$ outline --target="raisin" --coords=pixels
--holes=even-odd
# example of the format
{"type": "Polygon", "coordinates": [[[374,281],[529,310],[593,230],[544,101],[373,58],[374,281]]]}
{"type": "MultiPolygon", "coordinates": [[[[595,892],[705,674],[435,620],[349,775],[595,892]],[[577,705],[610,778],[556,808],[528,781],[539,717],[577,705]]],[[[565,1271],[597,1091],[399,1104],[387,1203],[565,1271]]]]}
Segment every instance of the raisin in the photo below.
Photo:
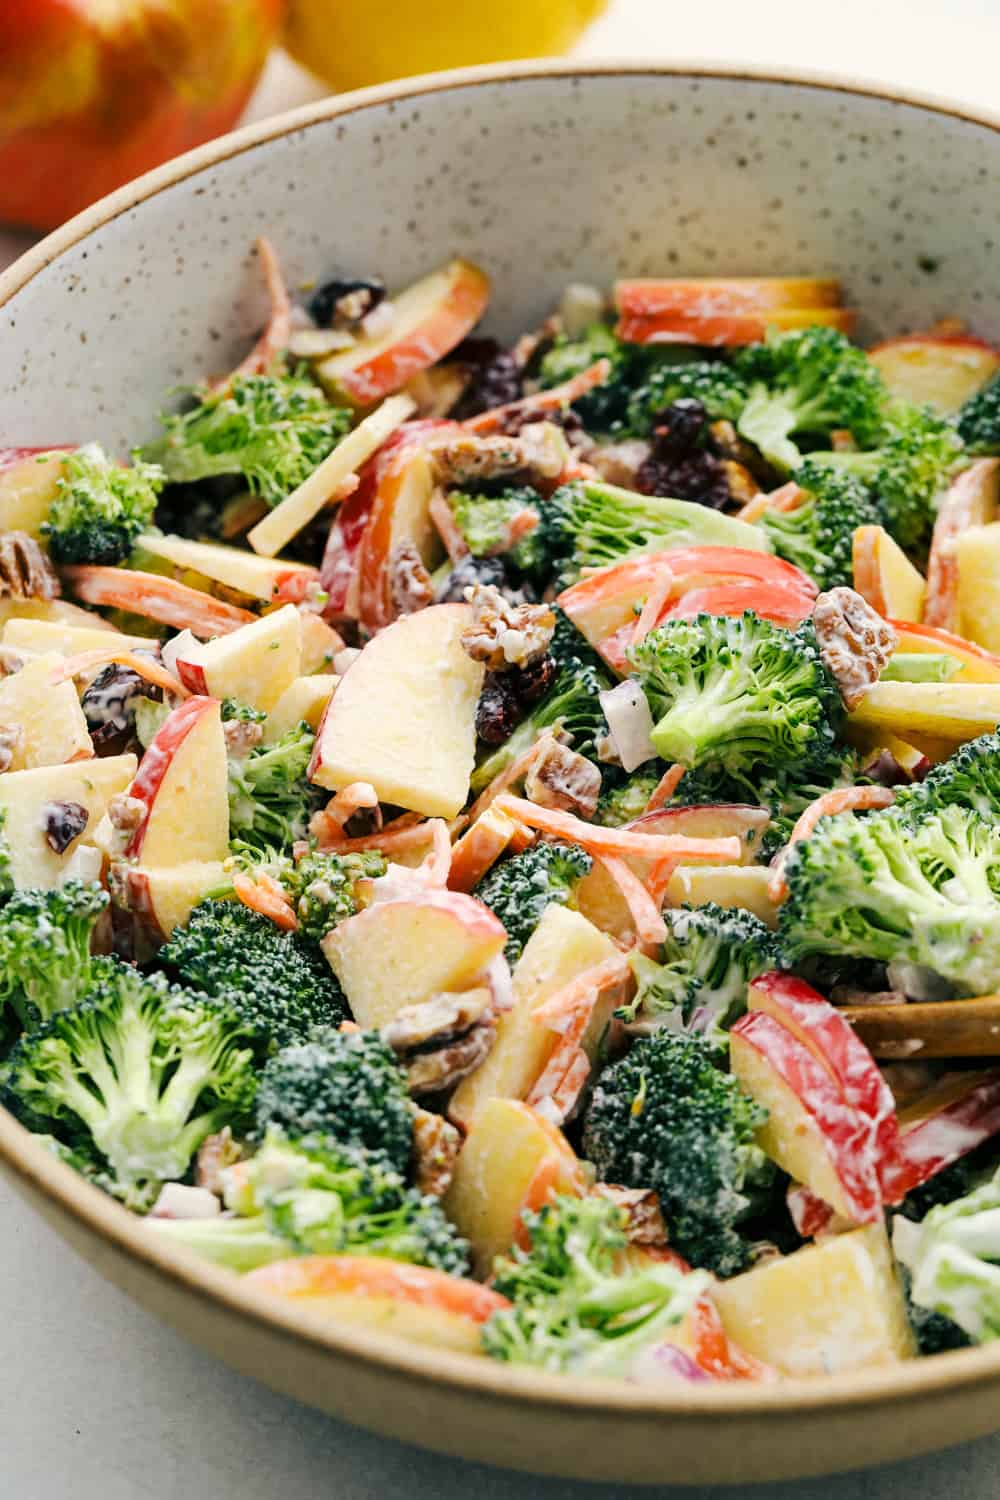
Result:
{"type": "Polygon", "coordinates": [[[549,652],[528,665],[514,669],[507,677],[521,704],[527,707],[539,701],[551,689],[557,674],[557,665],[553,656],[549,652]]]}
{"type": "Polygon", "coordinates": [[[308,310],[318,325],[326,327],[359,322],[385,299],[386,293],[384,284],[378,279],[358,278],[354,279],[333,279],[321,285],[309,301],[308,310]]]}
{"type": "Polygon", "coordinates": [[[84,805],[71,801],[55,801],[44,804],[42,811],[42,828],[47,843],[54,853],[61,856],[68,847],[85,829],[89,820],[89,811],[84,805]]]}
{"type": "Polygon", "coordinates": [[[508,674],[487,673],[477,708],[476,719],[476,733],[483,742],[490,745],[499,745],[508,738],[516,727],[522,715],[521,708],[516,691],[510,684],[508,674]]]}
{"type": "Polygon", "coordinates": [[[85,690],[81,698],[81,704],[95,747],[102,747],[133,730],[136,705],[142,696],[157,701],[162,701],[162,690],[144,679],[132,669],[116,663],[111,663],[99,672],[85,690]]]}
{"type": "Polygon", "coordinates": [[[636,487],[641,493],[677,498],[720,510],[730,502],[729,476],[725,465],[705,444],[710,435],[707,426],[707,415],[701,401],[683,397],[657,415],[657,425],[653,428],[651,452],[637,472],[636,487]]]}
{"type": "Polygon", "coordinates": [[[464,362],[475,367],[470,383],[451,415],[461,421],[484,411],[519,400],[523,394],[523,371],[515,355],[492,340],[480,339],[466,339],[454,353],[453,358],[460,363],[464,362]]]}
{"type": "Polygon", "coordinates": [[[437,603],[465,602],[465,589],[481,584],[494,586],[503,589],[507,582],[506,570],[501,559],[469,556],[457,563],[445,580],[443,587],[437,596],[437,603]]]}
{"type": "Polygon", "coordinates": [[[655,416],[655,429],[660,456],[664,458],[679,458],[685,455],[702,440],[708,419],[704,405],[695,398],[680,398],[655,416]]]}

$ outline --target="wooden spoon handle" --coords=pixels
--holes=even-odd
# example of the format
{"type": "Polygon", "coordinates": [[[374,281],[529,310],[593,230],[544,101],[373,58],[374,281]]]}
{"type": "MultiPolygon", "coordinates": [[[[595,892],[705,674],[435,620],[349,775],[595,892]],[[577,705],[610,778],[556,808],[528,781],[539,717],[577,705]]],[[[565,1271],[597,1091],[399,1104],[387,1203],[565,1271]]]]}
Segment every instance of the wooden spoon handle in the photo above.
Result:
{"type": "Polygon", "coordinates": [[[956,1057],[1000,1057],[1000,996],[992,995],[979,998],[931,1003],[909,1003],[896,1005],[844,1006],[841,1011],[876,1058],[893,1060],[956,1057]]]}

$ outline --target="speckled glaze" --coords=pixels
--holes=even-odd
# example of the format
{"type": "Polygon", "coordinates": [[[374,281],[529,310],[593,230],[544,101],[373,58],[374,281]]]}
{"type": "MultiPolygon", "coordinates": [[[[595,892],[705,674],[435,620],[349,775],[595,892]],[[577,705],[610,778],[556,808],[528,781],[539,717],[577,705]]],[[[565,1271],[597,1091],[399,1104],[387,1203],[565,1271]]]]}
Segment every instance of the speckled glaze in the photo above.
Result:
{"type": "MultiPolygon", "coordinates": [[[[995,288],[1000,238],[1000,119],[970,119],[945,102],[891,99],[856,84],[735,74],[712,68],[547,64],[468,71],[345,96],[239,134],[163,168],[74,220],[0,279],[0,445],[100,439],[119,452],[150,433],[167,388],[231,366],[263,319],[264,299],[249,247],[260,231],[274,237],[293,285],[341,271],[378,271],[399,285],[455,252],[482,262],[496,283],[490,325],[503,336],[518,332],[548,310],[567,279],[607,282],[618,274],[838,274],[866,316],[865,334],[897,332],[945,315],[966,317],[978,332],[1000,339],[1000,293],[995,288]]],[[[346,1419],[454,1454],[539,1472],[623,1482],[731,1483],[820,1473],[928,1451],[1000,1426],[1000,1345],[853,1375],[761,1386],[639,1388],[542,1376],[325,1323],[292,1304],[275,1304],[214,1267],[160,1246],[138,1221],[60,1164],[0,1110],[0,1165],[25,1197],[89,1260],[147,1307],[245,1372],[346,1419]]]]}

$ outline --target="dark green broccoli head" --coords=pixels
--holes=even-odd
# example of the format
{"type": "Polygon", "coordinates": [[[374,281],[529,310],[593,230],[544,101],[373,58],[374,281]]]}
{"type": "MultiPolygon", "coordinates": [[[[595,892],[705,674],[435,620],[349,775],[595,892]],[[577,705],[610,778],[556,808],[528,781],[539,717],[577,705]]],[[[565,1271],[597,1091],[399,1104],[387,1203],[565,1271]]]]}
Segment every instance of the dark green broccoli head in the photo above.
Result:
{"type": "Polygon", "coordinates": [[[981,736],[962,745],[946,760],[934,766],[924,781],[900,788],[897,793],[896,805],[906,809],[914,815],[952,805],[971,808],[988,822],[1000,819],[1000,735],[995,732],[981,736]]]}
{"type": "Polygon", "coordinates": [[[679,907],[663,913],[668,932],[658,961],[636,954],[630,960],[638,985],[634,1001],[619,1014],[629,1021],[642,1020],[674,1030],[686,1029],[714,1042],[746,1009],[748,983],[779,964],[780,953],[775,935],[751,912],[709,904],[697,908],[679,907]]]}
{"type": "Polygon", "coordinates": [[[643,384],[636,389],[628,405],[627,426],[632,434],[642,437],[649,436],[661,412],[678,400],[694,399],[702,404],[711,420],[724,419],[734,423],[738,420],[748,400],[749,390],[744,378],[730,365],[721,361],[696,360],[689,363],[661,365],[651,371],[643,384]]]}
{"type": "Polygon", "coordinates": [[[249,1124],[257,1085],[256,1072],[268,1042],[227,999],[216,999],[169,985],[161,975],[144,977],[132,968],[108,958],[96,961],[86,999],[20,1037],[3,1067],[3,1101],[32,1128],[41,1129],[73,1145],[82,1141],[88,1157],[95,1150],[107,1164],[116,1193],[135,1204],[146,1202],[163,1181],[183,1178],[201,1141],[227,1124],[237,1133],[249,1124]]]}
{"type": "Polygon", "coordinates": [[[401,1175],[407,1172],[412,1143],[413,1119],[406,1078],[391,1048],[374,1032],[356,1031],[342,1032],[327,1028],[315,1033],[310,1040],[286,1047],[269,1060],[261,1076],[256,1108],[256,1129],[259,1136],[276,1125],[293,1137],[318,1132],[383,1155],[401,1175]]]}
{"type": "Polygon", "coordinates": [[[81,999],[88,989],[92,974],[91,941],[95,925],[108,905],[108,895],[100,885],[70,881],[56,890],[25,890],[14,893],[0,910],[0,1007],[11,1006],[21,1026],[31,1027],[81,999]]]}
{"type": "Polygon", "coordinates": [[[591,857],[579,847],[556,842],[540,841],[494,866],[475,889],[474,895],[493,911],[506,930],[508,939],[505,951],[509,963],[515,964],[549,904],[572,905],[576,887],[591,868],[591,857]]]}
{"type": "Polygon", "coordinates": [[[883,513],[861,480],[850,474],[834,472],[807,461],[793,476],[805,493],[803,502],[791,511],[766,510],[761,523],[778,556],[794,564],[811,577],[821,590],[853,584],[853,537],[857,527],[883,524],[883,513]]]}
{"type": "Polygon", "coordinates": [[[493,1315],[483,1329],[484,1350],[495,1359],[577,1374],[625,1377],[635,1374],[642,1356],[663,1341],[669,1329],[679,1323],[706,1287],[709,1279],[697,1273],[685,1273],[672,1265],[652,1263],[640,1269],[625,1269],[617,1259],[626,1246],[622,1210],[606,1199],[561,1196],[538,1212],[523,1215],[530,1237],[530,1250],[517,1249],[496,1262],[493,1287],[514,1305],[493,1315]]]}
{"type": "Polygon", "coordinates": [[[541,521],[543,502],[537,491],[528,486],[508,486],[495,493],[470,494],[458,491],[449,492],[447,499],[457,525],[474,557],[501,556],[515,569],[538,581],[546,582],[549,570],[549,560],[544,529],[539,525],[511,544],[511,525],[515,518],[525,513],[533,513],[541,521]]]}
{"type": "Polygon", "coordinates": [[[164,476],[160,466],[137,459],[131,468],[114,464],[97,444],[89,444],[65,456],[64,474],[57,482],[57,493],[42,528],[53,560],[59,564],[118,564],[128,557],[138,536],[152,521],[164,476]]]}
{"type": "Polygon", "coordinates": [[[958,434],[969,450],[975,454],[994,455],[1000,453],[1000,374],[995,377],[966,401],[959,413],[957,423],[958,434]]]}
{"type": "Polygon", "coordinates": [[[862,817],[849,815],[824,818],[810,837],[792,846],[785,868],[790,894],[781,909],[779,931],[786,958],[791,964],[813,953],[917,964],[938,974],[964,995],[983,995],[1000,987],[1000,829],[966,808],[947,806],[912,818],[895,808],[862,817]]]}
{"type": "Polygon", "coordinates": [[[145,447],[144,455],[161,465],[169,481],[187,483],[221,475],[242,475],[250,489],[273,507],[304,481],[350,429],[349,410],[331,405],[318,385],[301,368],[291,372],[237,376],[224,389],[195,391],[195,405],[183,413],[161,415],[166,435],[145,447]]]}
{"type": "Polygon", "coordinates": [[[325,794],[308,782],[307,773],[316,736],[308,725],[303,722],[288,731],[272,744],[255,746],[247,754],[229,756],[230,834],[238,842],[265,850],[289,850],[293,843],[306,837],[310,818],[325,799],[325,794]]]}
{"type": "Polygon", "coordinates": [[[296,861],[283,860],[277,876],[290,899],[299,922],[299,930],[306,937],[318,942],[336,925],[357,913],[360,908],[358,896],[360,882],[378,878],[385,874],[387,867],[385,858],[375,850],[355,854],[339,855],[312,849],[296,861]]]}
{"type": "Polygon", "coordinates": [[[566,656],[561,660],[556,678],[548,693],[537,702],[506,741],[479,760],[471,777],[471,789],[474,795],[481,791],[520,754],[531,747],[543,729],[559,726],[575,751],[591,759],[596,755],[596,742],[608,731],[598,695],[612,685],[609,676],[594,660],[593,654],[588,651],[578,657],[566,656]]]}
{"type": "Polygon", "coordinates": [[[662,768],[653,771],[642,768],[622,780],[615,780],[609,777],[608,782],[600,797],[593,821],[598,824],[609,827],[621,827],[635,820],[645,812],[650,798],[661,779],[662,768]]]}
{"type": "Polygon", "coordinates": [[[733,372],[749,386],[749,396],[736,422],[740,434],[755,445],[768,461],[785,472],[797,468],[803,459],[795,438],[824,439],[837,429],[847,429],[862,448],[874,446],[882,436],[887,393],[879,373],[863,351],[834,329],[815,326],[767,337],[767,341],[738,350],[732,358],[733,372]]]}
{"type": "Polygon", "coordinates": [[[185,983],[216,997],[230,996],[256,1026],[280,1046],[305,1039],[317,1025],[338,1025],[347,1013],[342,990],[320,952],[296,933],[282,932],[268,918],[234,901],[204,900],[194,908],[186,926],[176,929],[157,960],[185,983]]]}
{"type": "Polygon", "coordinates": [[[760,773],[778,775],[826,770],[834,754],[835,729],[843,716],[838,687],[820,657],[811,623],[791,633],[747,611],[740,617],[717,617],[703,614],[688,620],[671,620],[652,631],[627,653],[656,721],[651,737],[658,754],[666,761],[693,767],[712,767],[751,786],[760,773]]]}
{"type": "Polygon", "coordinates": [[[583,1149],[604,1182],[656,1190],[667,1225],[671,1245],[690,1262],[726,1277],[748,1265],[751,1250],[735,1229],[752,1205],[747,1191],[768,1176],[771,1168],[755,1143],[755,1132],[766,1120],[766,1110],[741,1092],[735,1079],[714,1067],[712,1047],[697,1036],[662,1031],[636,1042],[625,1058],[608,1066],[598,1079],[584,1123],[583,1149]]]}

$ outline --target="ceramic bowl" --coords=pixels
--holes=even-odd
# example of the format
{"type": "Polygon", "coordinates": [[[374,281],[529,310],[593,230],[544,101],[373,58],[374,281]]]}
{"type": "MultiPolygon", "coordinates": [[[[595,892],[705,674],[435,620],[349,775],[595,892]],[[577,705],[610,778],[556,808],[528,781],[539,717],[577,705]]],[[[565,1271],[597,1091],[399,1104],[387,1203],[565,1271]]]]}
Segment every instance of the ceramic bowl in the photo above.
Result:
{"type": "MultiPolygon", "coordinates": [[[[99,438],[119,452],[150,432],[167,388],[232,364],[263,319],[264,301],[249,247],[262,230],[276,241],[293,286],[341,269],[377,269],[399,285],[456,252],[482,262],[495,281],[491,326],[503,338],[534,324],[570,279],[607,283],[618,274],[838,274],[865,315],[865,336],[926,325],[940,316],[963,316],[983,335],[1000,339],[1000,293],[996,290],[1000,221],[1000,118],[975,117],[945,102],[898,96],[847,81],[729,71],[722,67],[553,64],[477,69],[344,96],[234,135],[171,164],[108,199],[52,236],[0,279],[0,444],[27,445],[99,438]]],[[[799,1476],[920,1453],[1000,1426],[1000,1345],[860,1374],[763,1386],[641,1388],[544,1376],[323,1322],[254,1294],[235,1277],[159,1246],[137,1221],[53,1159],[9,1117],[0,1114],[0,1159],[13,1184],[89,1261],[158,1315],[245,1372],[345,1419],[442,1451],[517,1468],[599,1480],[701,1483],[799,1476]]]]}

